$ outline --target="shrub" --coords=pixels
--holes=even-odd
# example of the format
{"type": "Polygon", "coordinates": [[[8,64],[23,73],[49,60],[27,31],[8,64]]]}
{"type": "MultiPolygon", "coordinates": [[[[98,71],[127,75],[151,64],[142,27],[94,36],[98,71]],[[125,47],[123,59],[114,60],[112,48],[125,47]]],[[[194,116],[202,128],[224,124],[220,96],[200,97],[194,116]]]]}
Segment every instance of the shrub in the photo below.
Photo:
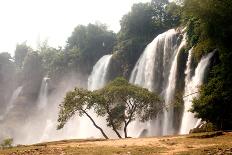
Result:
{"type": "Polygon", "coordinates": [[[13,138],[6,138],[8,139],[4,139],[0,145],[2,149],[7,148],[11,148],[13,143],[13,138]]]}

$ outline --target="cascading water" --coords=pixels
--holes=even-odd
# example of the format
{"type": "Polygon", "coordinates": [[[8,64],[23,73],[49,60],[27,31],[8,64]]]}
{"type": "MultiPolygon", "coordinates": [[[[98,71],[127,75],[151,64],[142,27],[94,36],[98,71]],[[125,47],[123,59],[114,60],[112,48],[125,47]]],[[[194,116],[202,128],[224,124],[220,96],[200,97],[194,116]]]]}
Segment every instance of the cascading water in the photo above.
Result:
{"type": "Polygon", "coordinates": [[[94,90],[102,88],[106,83],[107,81],[106,82],[106,77],[108,69],[108,68],[112,55],[106,55],[104,56],[98,60],[98,61],[94,66],[92,71],[88,79],[88,90],[94,90]]]}
{"type": "Polygon", "coordinates": [[[164,114],[164,120],[163,131],[163,135],[174,134],[174,127],[173,120],[174,116],[173,105],[171,104],[173,100],[174,95],[176,86],[176,82],[177,66],[177,59],[179,54],[181,50],[186,44],[186,34],[184,34],[184,36],[180,45],[177,50],[175,54],[175,57],[172,63],[168,81],[167,87],[165,90],[165,95],[164,97],[166,106],[168,110],[167,112],[165,109],[164,114]]]}
{"type": "Polygon", "coordinates": [[[42,81],[42,82],[39,95],[38,102],[38,107],[41,109],[45,107],[46,107],[47,103],[48,88],[48,82],[49,78],[45,77],[44,77],[42,81]]]}
{"type": "MultiPolygon", "coordinates": [[[[72,90],[76,85],[80,86],[83,81],[79,80],[75,75],[71,81],[69,76],[68,76],[61,80],[56,90],[48,94],[48,78],[44,78],[41,84],[40,93],[37,102],[38,107],[31,109],[28,116],[22,117],[21,121],[10,119],[0,124],[1,131],[0,138],[8,136],[12,136],[16,143],[25,144],[29,144],[38,142],[74,138],[79,138],[102,137],[101,133],[93,126],[91,121],[86,117],[72,117],[62,130],[57,131],[56,129],[58,112],[59,112],[58,105],[62,102],[66,92],[72,90]],[[7,129],[13,124],[18,128],[11,131],[7,129]]],[[[185,38],[181,39],[180,40],[182,33],[172,29],[159,35],[148,45],[136,64],[132,72],[129,82],[141,86],[159,94],[163,97],[167,107],[170,104],[175,93],[176,86],[178,82],[176,78],[179,73],[177,75],[179,61],[177,57],[180,53],[181,49],[185,44],[185,38]]],[[[128,135],[131,136],[136,137],[140,135],[163,135],[175,133],[173,126],[173,109],[169,107],[168,111],[164,111],[153,120],[147,123],[140,123],[139,121],[135,121],[129,125],[128,135]]],[[[191,65],[191,61],[192,53],[190,49],[185,72],[185,96],[197,91],[197,87],[202,84],[212,53],[202,58],[195,71],[195,74],[192,78],[191,65]]],[[[105,55],[96,63],[88,79],[88,90],[94,90],[102,88],[107,82],[107,74],[112,55],[105,55]]],[[[188,110],[191,106],[191,102],[192,98],[198,96],[195,94],[184,98],[185,107],[180,132],[182,134],[187,133],[190,128],[194,127],[197,121],[188,110]]],[[[3,120],[6,114],[14,110],[17,111],[15,104],[17,99],[21,92],[22,88],[21,86],[14,91],[5,113],[2,117],[3,120]]],[[[107,128],[105,118],[98,118],[91,109],[89,112],[98,125],[102,127],[106,133],[112,137],[111,129],[107,128]]],[[[23,106],[27,104],[20,100],[22,102],[18,102],[23,106]]],[[[27,112],[23,109],[18,109],[22,112],[27,112]]]]}
{"type": "Polygon", "coordinates": [[[197,122],[197,119],[195,118],[193,113],[189,112],[189,110],[191,107],[193,98],[197,97],[199,95],[197,94],[199,86],[203,84],[205,74],[210,62],[210,60],[212,57],[214,53],[210,53],[201,59],[195,71],[195,73],[193,77],[191,77],[191,70],[192,52],[192,48],[189,52],[188,59],[186,67],[187,67],[185,73],[186,76],[185,79],[184,106],[184,113],[182,119],[181,127],[180,130],[180,134],[187,134],[190,130],[190,129],[194,128],[197,122]]]}
{"type": "Polygon", "coordinates": [[[177,35],[178,33],[173,29],[159,35],[148,45],[147,46],[143,53],[137,62],[134,68],[130,77],[130,83],[132,83],[140,86],[146,88],[151,91],[155,91],[161,93],[162,89],[167,81],[169,72],[171,65],[171,63],[174,57],[174,51],[176,50],[177,40],[177,35]]]}
{"type": "MultiPolygon", "coordinates": [[[[167,104],[169,103],[173,96],[175,90],[175,86],[177,66],[177,57],[181,49],[185,44],[185,38],[183,38],[179,46],[178,41],[180,33],[173,29],[171,29],[159,35],[148,45],[136,64],[132,72],[130,79],[130,83],[138,85],[160,94],[165,99],[167,104]]],[[[169,128],[168,124],[172,121],[172,115],[169,116],[169,112],[164,112],[165,114],[164,116],[158,115],[157,119],[152,121],[152,124],[143,124],[139,127],[136,125],[133,126],[134,130],[138,130],[138,127],[140,130],[144,129],[151,127],[149,135],[156,135],[169,134],[169,128]],[[167,120],[164,123],[163,120],[167,120]]]]}
{"type": "Polygon", "coordinates": [[[3,120],[5,116],[9,113],[12,108],[14,108],[16,99],[18,98],[21,92],[23,87],[21,86],[19,87],[14,91],[8,104],[6,110],[5,110],[3,115],[0,116],[0,120],[3,120]]]}

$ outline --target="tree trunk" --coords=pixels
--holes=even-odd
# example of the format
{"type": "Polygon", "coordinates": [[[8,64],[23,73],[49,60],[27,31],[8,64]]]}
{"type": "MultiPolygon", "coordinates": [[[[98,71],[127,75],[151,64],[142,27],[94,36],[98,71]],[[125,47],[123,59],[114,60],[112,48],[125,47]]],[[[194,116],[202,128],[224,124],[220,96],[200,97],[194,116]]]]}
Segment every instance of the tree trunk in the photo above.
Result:
{"type": "Polygon", "coordinates": [[[109,116],[109,120],[113,130],[116,134],[118,137],[119,138],[121,139],[122,137],[117,130],[113,122],[110,111],[108,107],[109,106],[104,107],[106,108],[107,113],[109,116]]]}
{"type": "Polygon", "coordinates": [[[121,136],[114,125],[112,120],[110,118],[110,123],[112,126],[113,130],[117,135],[119,138],[123,138],[121,136]]]}
{"type": "Polygon", "coordinates": [[[124,130],[125,139],[126,138],[128,138],[127,133],[127,125],[129,124],[125,123],[124,130]]]}
{"type": "Polygon", "coordinates": [[[110,139],[108,137],[105,133],[102,128],[98,126],[92,118],[87,112],[83,110],[83,111],[92,122],[95,127],[101,131],[99,132],[101,132],[105,139],[110,139]]]}

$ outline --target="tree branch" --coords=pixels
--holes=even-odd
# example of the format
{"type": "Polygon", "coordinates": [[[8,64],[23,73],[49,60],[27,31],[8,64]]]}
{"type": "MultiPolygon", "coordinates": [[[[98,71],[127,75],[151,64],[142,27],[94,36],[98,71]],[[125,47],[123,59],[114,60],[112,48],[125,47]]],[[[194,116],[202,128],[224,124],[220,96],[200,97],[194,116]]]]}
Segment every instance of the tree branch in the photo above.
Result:
{"type": "Polygon", "coordinates": [[[100,130],[100,131],[104,137],[105,139],[109,139],[107,135],[105,133],[102,128],[98,126],[90,115],[84,110],[81,111],[85,114],[86,114],[86,115],[92,122],[95,127],[100,130]]]}
{"type": "Polygon", "coordinates": [[[117,128],[116,128],[112,119],[113,118],[109,109],[108,105],[105,106],[108,116],[109,114],[109,120],[111,125],[113,129],[113,130],[119,138],[122,138],[118,131],[117,132],[117,128]]]}

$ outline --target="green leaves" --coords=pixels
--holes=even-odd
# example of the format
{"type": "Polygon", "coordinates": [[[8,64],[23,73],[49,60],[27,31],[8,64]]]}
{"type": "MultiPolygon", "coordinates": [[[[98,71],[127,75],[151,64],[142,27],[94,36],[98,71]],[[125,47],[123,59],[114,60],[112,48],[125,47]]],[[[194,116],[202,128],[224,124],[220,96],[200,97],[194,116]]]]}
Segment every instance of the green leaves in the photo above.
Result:
{"type": "Polygon", "coordinates": [[[188,28],[187,32],[189,45],[194,47],[194,55],[198,60],[205,54],[211,52],[216,49],[217,52],[215,54],[217,58],[213,60],[212,64],[214,65],[211,70],[208,81],[205,85],[201,87],[199,98],[193,100],[193,106],[191,111],[196,113],[197,117],[212,123],[219,129],[232,129],[232,123],[231,119],[232,117],[231,110],[232,106],[231,102],[232,100],[231,96],[232,92],[232,81],[231,83],[232,74],[231,65],[232,67],[231,59],[232,43],[231,45],[232,28],[230,23],[232,23],[232,0],[203,0],[185,0],[183,8],[184,10],[184,15],[188,22],[188,28]]]}
{"type": "Polygon", "coordinates": [[[70,54],[73,53],[78,54],[73,57],[71,56],[71,61],[74,57],[74,61],[72,61],[71,67],[76,68],[81,71],[85,73],[87,70],[87,74],[91,71],[92,67],[97,61],[99,58],[106,54],[108,54],[112,52],[114,44],[115,44],[116,38],[115,34],[111,31],[107,30],[106,26],[102,24],[89,24],[86,26],[80,25],[75,28],[72,34],[68,39],[66,49],[65,47],[66,54],[70,54]]]}
{"type": "Polygon", "coordinates": [[[4,139],[0,145],[1,147],[0,148],[6,149],[4,148],[9,148],[13,147],[13,138],[6,138],[8,139],[4,139]]]}

